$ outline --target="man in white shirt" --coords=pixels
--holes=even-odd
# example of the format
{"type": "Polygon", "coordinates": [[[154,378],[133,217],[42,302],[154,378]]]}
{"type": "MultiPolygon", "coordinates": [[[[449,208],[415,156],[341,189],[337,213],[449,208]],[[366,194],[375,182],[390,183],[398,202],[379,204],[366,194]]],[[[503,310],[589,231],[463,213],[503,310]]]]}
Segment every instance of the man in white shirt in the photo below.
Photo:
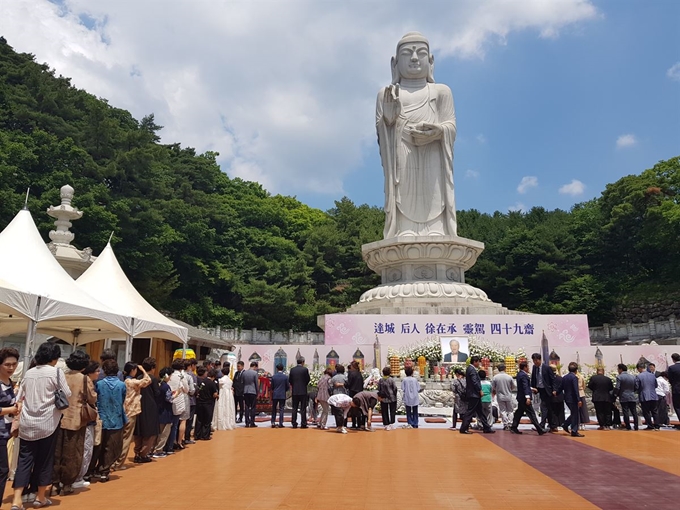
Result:
{"type": "Polygon", "coordinates": [[[516,385],[514,379],[505,372],[506,368],[505,364],[502,363],[497,366],[499,372],[492,380],[492,395],[496,397],[498,407],[504,430],[509,430],[512,424],[514,409],[514,402],[513,395],[516,390],[516,385]]]}

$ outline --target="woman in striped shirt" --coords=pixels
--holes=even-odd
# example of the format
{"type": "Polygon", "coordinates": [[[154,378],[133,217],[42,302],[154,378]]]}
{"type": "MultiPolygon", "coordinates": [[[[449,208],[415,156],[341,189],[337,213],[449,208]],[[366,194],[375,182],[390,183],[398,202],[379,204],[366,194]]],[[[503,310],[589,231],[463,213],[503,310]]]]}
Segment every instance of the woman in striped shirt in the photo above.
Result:
{"type": "Polygon", "coordinates": [[[22,510],[22,490],[30,483],[32,475],[36,478],[38,485],[37,495],[33,507],[38,508],[50,505],[51,501],[46,498],[47,487],[51,484],[54,460],[55,442],[57,431],[62,414],[55,406],[55,392],[61,390],[67,398],[72,395],[63,372],[55,367],[62,352],[57,344],[46,342],[39,346],[35,355],[36,366],[28,370],[20,384],[17,397],[20,407],[19,437],[20,441],[18,464],[13,484],[14,494],[12,510],[22,510]]]}

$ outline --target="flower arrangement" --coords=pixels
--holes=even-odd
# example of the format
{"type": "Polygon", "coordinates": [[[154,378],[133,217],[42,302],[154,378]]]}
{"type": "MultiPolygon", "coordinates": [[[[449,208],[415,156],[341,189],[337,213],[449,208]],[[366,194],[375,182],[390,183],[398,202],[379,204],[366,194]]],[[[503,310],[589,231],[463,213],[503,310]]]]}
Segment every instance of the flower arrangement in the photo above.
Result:
{"type": "Polygon", "coordinates": [[[469,343],[470,356],[477,355],[483,358],[487,358],[492,362],[496,363],[503,362],[506,356],[511,355],[510,349],[507,346],[503,346],[496,343],[492,343],[485,341],[477,341],[477,339],[471,337],[469,343]]]}
{"type": "Polygon", "coordinates": [[[318,387],[318,384],[320,380],[324,373],[325,368],[324,366],[324,370],[316,370],[310,371],[310,381],[308,386],[314,387],[318,387]]]}

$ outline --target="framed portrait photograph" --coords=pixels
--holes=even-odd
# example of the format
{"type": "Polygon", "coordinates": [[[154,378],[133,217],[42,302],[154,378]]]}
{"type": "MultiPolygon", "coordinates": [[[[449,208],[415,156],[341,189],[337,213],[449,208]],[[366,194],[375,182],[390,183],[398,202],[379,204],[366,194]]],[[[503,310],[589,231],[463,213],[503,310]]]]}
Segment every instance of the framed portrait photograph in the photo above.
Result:
{"type": "Polygon", "coordinates": [[[465,362],[469,356],[469,344],[468,337],[454,336],[441,336],[440,341],[442,353],[442,361],[445,363],[458,363],[465,362]]]}

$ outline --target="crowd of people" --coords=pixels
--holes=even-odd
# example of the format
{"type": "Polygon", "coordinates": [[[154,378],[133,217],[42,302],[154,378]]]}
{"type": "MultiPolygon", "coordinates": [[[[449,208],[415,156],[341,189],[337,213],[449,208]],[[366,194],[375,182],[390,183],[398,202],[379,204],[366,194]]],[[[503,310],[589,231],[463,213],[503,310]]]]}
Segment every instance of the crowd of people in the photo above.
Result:
{"type": "Polygon", "coordinates": [[[453,427],[455,431],[458,416],[462,421],[460,433],[469,434],[472,420],[476,417],[477,425],[484,433],[493,433],[492,424],[496,421],[491,403],[495,401],[498,415],[504,429],[516,434],[522,434],[518,427],[522,418],[527,415],[538,435],[563,430],[575,437],[584,437],[581,432],[590,421],[586,398],[586,388],[590,389],[599,430],[610,430],[614,428],[625,430],[639,430],[638,403],[644,418],[645,430],[658,430],[662,427],[670,427],[669,408],[673,408],[676,416],[680,417],[680,354],[674,353],[671,357],[673,363],[667,371],[657,372],[655,364],[639,362],[636,366],[637,374],[630,374],[627,365],[619,364],[615,381],[604,373],[604,368],[600,367],[587,383],[576,362],[568,363],[568,374],[561,376],[556,366],[543,363],[542,356],[536,352],[532,357],[532,368],[527,361],[520,362],[518,375],[514,378],[505,372],[506,366],[500,363],[497,374],[489,382],[485,371],[479,369],[481,358],[473,355],[466,371],[456,370],[452,388],[454,396],[453,427]],[[565,406],[569,413],[566,418],[565,406]],[[616,404],[618,399],[621,410],[616,404]]]}
{"type": "Polygon", "coordinates": [[[10,472],[8,445],[12,438],[18,438],[18,457],[13,482],[12,510],[22,510],[27,503],[34,508],[49,507],[51,494],[71,494],[77,489],[87,487],[94,481],[107,483],[111,472],[125,470],[131,447],[135,464],[145,464],[174,454],[199,440],[210,440],[213,430],[235,429],[234,393],[228,364],[216,370],[214,362],[199,366],[196,360],[175,359],[170,366],[157,371],[156,360],[148,356],[140,365],[128,361],[121,371],[113,351],[105,348],[97,363],[86,352],[75,350],[65,361],[64,370],[56,366],[62,352],[58,344],[47,342],[39,346],[31,364],[18,385],[13,384],[12,377],[19,363],[19,353],[15,348],[0,349],[0,414],[4,419],[4,427],[0,427],[0,491],[4,491],[10,472]]]}
{"type": "MultiPolygon", "coordinates": [[[[5,426],[0,428],[0,490],[4,490],[10,471],[7,443],[19,437],[18,458],[13,481],[14,496],[12,510],[22,510],[25,502],[38,509],[51,504],[48,491],[67,495],[96,481],[107,483],[112,471],[124,470],[132,447],[134,464],[143,464],[175,454],[198,441],[210,441],[214,430],[232,430],[245,419],[245,428],[257,427],[255,417],[261,377],[257,362],[251,362],[248,370],[240,360],[232,379],[230,363],[176,359],[157,373],[156,359],[148,357],[140,364],[127,362],[121,371],[114,352],[105,348],[98,363],[82,351],[74,351],[65,361],[65,370],[56,366],[61,354],[58,344],[47,342],[40,345],[31,364],[17,387],[11,380],[20,358],[16,348],[0,349],[0,412],[5,426]]],[[[669,404],[680,414],[680,354],[674,353],[668,371],[656,373],[654,364],[638,363],[636,375],[630,374],[626,365],[620,364],[615,382],[599,368],[587,384],[576,363],[569,363],[567,375],[561,376],[556,367],[544,364],[540,354],[533,354],[531,370],[527,361],[520,362],[517,377],[510,377],[501,363],[492,378],[480,367],[480,356],[472,356],[466,371],[456,370],[452,386],[454,401],[452,430],[461,419],[460,434],[470,434],[473,427],[490,434],[497,415],[505,430],[520,435],[519,422],[526,415],[539,435],[562,429],[573,436],[582,437],[581,431],[589,420],[585,388],[591,389],[599,429],[639,430],[638,403],[648,431],[669,425],[669,404]]],[[[355,429],[372,431],[372,415],[379,402],[383,427],[386,431],[396,428],[397,384],[388,367],[384,368],[375,391],[369,391],[358,362],[327,369],[310,395],[310,374],[301,357],[287,375],[280,364],[269,378],[272,393],[271,428],[283,428],[286,397],[292,395],[292,428],[307,428],[310,421],[320,429],[328,430],[328,415],[333,414],[337,432],[346,434],[349,417],[355,429]]],[[[401,386],[407,421],[404,428],[418,428],[418,406],[421,384],[413,375],[413,368],[407,365],[401,386]]]]}

